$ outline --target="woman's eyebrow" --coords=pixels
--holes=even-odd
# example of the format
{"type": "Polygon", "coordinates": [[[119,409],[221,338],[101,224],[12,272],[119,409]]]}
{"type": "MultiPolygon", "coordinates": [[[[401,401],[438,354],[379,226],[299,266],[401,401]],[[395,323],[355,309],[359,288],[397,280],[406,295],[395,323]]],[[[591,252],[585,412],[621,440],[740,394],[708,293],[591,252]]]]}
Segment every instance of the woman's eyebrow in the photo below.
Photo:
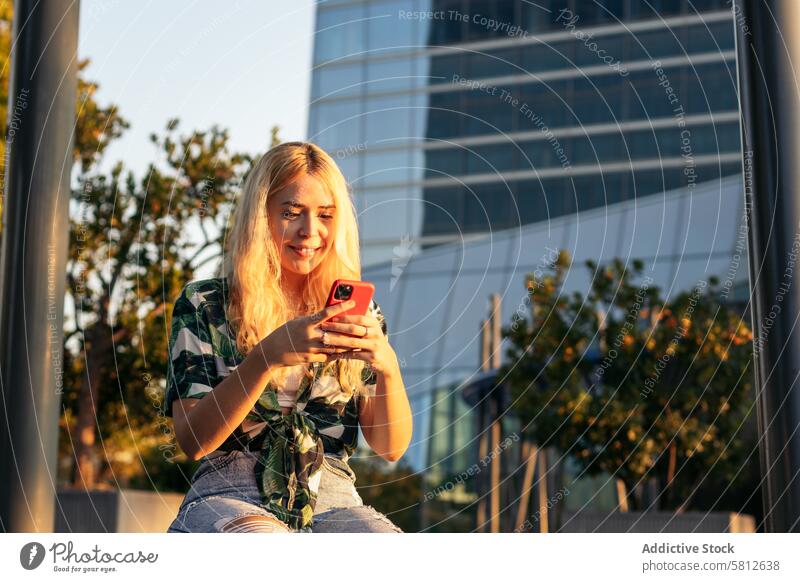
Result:
{"type": "MultiPolygon", "coordinates": [[[[301,208],[305,208],[306,207],[295,200],[288,200],[281,205],[284,206],[289,206],[301,208]]],[[[335,205],[322,205],[317,208],[322,209],[336,209],[335,205]]]]}

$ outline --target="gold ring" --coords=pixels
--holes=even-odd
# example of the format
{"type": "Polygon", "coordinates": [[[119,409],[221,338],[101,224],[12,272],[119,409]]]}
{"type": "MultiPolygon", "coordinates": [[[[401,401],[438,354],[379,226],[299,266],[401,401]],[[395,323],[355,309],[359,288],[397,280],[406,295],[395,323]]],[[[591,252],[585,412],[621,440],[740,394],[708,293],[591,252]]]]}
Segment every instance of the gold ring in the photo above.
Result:
{"type": "Polygon", "coordinates": [[[327,339],[327,332],[325,331],[323,331],[321,340],[324,346],[328,344],[327,339]]]}

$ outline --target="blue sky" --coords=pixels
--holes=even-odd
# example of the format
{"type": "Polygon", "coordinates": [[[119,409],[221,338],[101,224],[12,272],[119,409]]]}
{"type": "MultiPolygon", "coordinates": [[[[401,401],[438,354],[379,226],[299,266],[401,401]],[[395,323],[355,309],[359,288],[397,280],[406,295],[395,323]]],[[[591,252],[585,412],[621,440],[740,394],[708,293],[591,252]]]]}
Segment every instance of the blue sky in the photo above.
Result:
{"type": "Polygon", "coordinates": [[[314,0],[234,0],[227,2],[204,0],[173,2],[105,0],[84,0],[81,4],[79,57],[92,60],[86,76],[99,83],[98,101],[103,104],[114,101],[132,126],[110,150],[106,158],[107,165],[121,159],[139,175],[155,157],[155,149],[147,137],[153,132],[161,132],[169,118],[180,117],[183,131],[208,128],[215,123],[229,129],[233,148],[253,153],[261,152],[269,145],[270,128],[275,124],[281,127],[280,137],[285,141],[306,138],[313,40],[314,0]]]}

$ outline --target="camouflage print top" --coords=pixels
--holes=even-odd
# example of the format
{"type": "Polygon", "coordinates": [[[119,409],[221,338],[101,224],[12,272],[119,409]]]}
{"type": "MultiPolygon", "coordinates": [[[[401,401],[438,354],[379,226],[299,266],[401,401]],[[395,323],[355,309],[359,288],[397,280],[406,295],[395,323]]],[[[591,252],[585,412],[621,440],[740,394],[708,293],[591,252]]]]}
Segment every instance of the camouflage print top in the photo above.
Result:
{"type": "MultiPolygon", "coordinates": [[[[312,363],[298,388],[297,399],[291,412],[282,415],[275,390],[268,385],[246,418],[259,424],[258,429],[245,434],[240,425],[220,447],[220,451],[248,449],[261,452],[256,466],[256,478],[264,505],[293,529],[309,531],[321,476],[323,454],[333,454],[346,461],[356,448],[358,437],[358,396],[345,396],[335,375],[322,375],[323,364],[312,363]]],[[[168,367],[165,414],[172,417],[172,403],[179,398],[202,398],[235,369],[245,356],[236,348],[235,333],[228,329],[225,309],[229,295],[227,278],[215,278],[187,283],[174,305],[169,346],[171,363],[168,367]]],[[[366,366],[361,380],[374,392],[375,374],[366,366]]],[[[373,301],[370,307],[372,315],[378,319],[386,335],[386,323],[379,306],[373,301]]]]}

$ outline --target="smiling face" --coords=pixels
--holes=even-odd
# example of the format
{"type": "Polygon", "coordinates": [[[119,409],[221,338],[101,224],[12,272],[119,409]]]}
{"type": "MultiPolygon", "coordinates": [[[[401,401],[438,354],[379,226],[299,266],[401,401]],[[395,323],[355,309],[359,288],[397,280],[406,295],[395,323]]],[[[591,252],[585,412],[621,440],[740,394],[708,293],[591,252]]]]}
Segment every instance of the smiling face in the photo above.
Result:
{"type": "Polygon", "coordinates": [[[333,243],[333,229],[335,213],[335,204],[333,198],[325,189],[321,181],[308,174],[302,174],[268,200],[268,211],[270,230],[280,253],[282,270],[291,291],[297,292],[301,288],[306,276],[319,265],[333,243]]]}

